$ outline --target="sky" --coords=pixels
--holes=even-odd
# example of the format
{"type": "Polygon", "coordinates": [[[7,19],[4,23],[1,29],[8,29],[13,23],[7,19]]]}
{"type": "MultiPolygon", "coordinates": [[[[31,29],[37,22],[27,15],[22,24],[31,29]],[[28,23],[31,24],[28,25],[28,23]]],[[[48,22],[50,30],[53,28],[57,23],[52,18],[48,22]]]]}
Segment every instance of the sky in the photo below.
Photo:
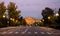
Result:
{"type": "Polygon", "coordinates": [[[42,11],[45,7],[49,7],[53,9],[54,11],[56,7],[56,9],[60,8],[60,0],[0,0],[0,2],[4,1],[6,6],[10,3],[8,2],[13,2],[17,4],[15,5],[17,5],[19,10],[21,10],[21,15],[24,17],[28,17],[29,16],[33,17],[37,19],[42,19],[41,11],[42,13],[42,11]]]}

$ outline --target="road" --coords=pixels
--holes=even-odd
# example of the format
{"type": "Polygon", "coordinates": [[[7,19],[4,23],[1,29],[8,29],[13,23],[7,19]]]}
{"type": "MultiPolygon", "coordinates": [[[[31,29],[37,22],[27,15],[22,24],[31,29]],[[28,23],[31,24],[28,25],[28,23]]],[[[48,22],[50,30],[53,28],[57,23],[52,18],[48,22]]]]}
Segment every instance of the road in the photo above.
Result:
{"type": "Polygon", "coordinates": [[[0,36],[60,36],[60,30],[58,30],[51,28],[38,26],[37,27],[33,26],[19,26],[17,27],[10,27],[0,28],[0,36]]]}

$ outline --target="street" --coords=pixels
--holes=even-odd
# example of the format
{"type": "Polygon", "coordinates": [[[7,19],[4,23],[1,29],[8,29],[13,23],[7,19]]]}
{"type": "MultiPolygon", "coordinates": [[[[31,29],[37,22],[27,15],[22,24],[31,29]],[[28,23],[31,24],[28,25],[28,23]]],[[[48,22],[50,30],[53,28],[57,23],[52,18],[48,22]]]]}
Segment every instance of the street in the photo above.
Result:
{"type": "Polygon", "coordinates": [[[0,36],[60,36],[60,30],[58,30],[51,28],[38,26],[37,27],[35,26],[19,26],[17,27],[10,27],[0,28],[0,36]]]}

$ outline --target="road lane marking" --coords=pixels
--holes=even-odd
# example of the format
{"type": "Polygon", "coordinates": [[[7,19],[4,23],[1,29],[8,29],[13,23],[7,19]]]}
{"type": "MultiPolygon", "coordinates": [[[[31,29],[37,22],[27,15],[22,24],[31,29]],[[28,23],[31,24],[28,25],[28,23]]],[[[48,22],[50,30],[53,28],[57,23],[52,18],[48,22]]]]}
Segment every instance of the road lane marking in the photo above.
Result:
{"type": "Polygon", "coordinates": [[[12,34],[13,32],[12,31],[7,34],[12,34]]]}
{"type": "Polygon", "coordinates": [[[18,34],[20,32],[15,32],[15,34],[18,34]]]}
{"type": "Polygon", "coordinates": [[[39,32],[34,32],[36,34],[39,32]]]}
{"type": "Polygon", "coordinates": [[[28,29],[25,30],[25,31],[20,34],[25,34],[26,33],[28,29]]]}
{"type": "Polygon", "coordinates": [[[50,34],[51,34],[53,33],[47,32],[45,33],[50,34]]]}
{"type": "Polygon", "coordinates": [[[31,32],[28,32],[28,34],[31,34],[31,32]]]}
{"type": "Polygon", "coordinates": [[[20,33],[23,34],[25,34],[25,32],[20,33]]]}
{"type": "Polygon", "coordinates": [[[44,32],[40,32],[42,34],[46,34],[44,32]]]}
{"type": "Polygon", "coordinates": [[[32,27],[31,25],[30,27],[32,27]]]}
{"type": "Polygon", "coordinates": [[[28,29],[27,29],[23,32],[27,32],[28,29]]]}
{"type": "Polygon", "coordinates": [[[9,29],[8,31],[10,31],[9,29]]]}

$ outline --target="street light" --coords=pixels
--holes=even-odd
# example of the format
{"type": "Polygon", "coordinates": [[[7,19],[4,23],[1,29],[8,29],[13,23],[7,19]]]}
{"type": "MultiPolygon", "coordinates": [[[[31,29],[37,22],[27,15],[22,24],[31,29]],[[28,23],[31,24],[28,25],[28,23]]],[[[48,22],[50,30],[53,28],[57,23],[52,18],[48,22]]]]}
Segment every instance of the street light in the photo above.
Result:
{"type": "Polygon", "coordinates": [[[48,18],[49,19],[51,19],[50,15],[48,18]]]}
{"type": "Polygon", "coordinates": [[[43,21],[40,20],[39,22],[41,23],[43,21]]]}
{"type": "Polygon", "coordinates": [[[59,16],[58,12],[57,14],[56,12],[55,16],[59,16]]]}
{"type": "Polygon", "coordinates": [[[10,18],[10,20],[14,21],[15,19],[14,18],[10,18]]]}
{"type": "Polygon", "coordinates": [[[13,17],[12,21],[16,20],[14,19],[13,17]]]}
{"type": "Polygon", "coordinates": [[[43,19],[42,21],[44,21],[43,19]]]}
{"type": "Polygon", "coordinates": [[[10,20],[13,20],[11,17],[10,20]]]}
{"type": "Polygon", "coordinates": [[[3,15],[3,19],[4,18],[7,16],[3,15]]]}
{"type": "Polygon", "coordinates": [[[18,22],[18,20],[15,21],[18,22]]]}

